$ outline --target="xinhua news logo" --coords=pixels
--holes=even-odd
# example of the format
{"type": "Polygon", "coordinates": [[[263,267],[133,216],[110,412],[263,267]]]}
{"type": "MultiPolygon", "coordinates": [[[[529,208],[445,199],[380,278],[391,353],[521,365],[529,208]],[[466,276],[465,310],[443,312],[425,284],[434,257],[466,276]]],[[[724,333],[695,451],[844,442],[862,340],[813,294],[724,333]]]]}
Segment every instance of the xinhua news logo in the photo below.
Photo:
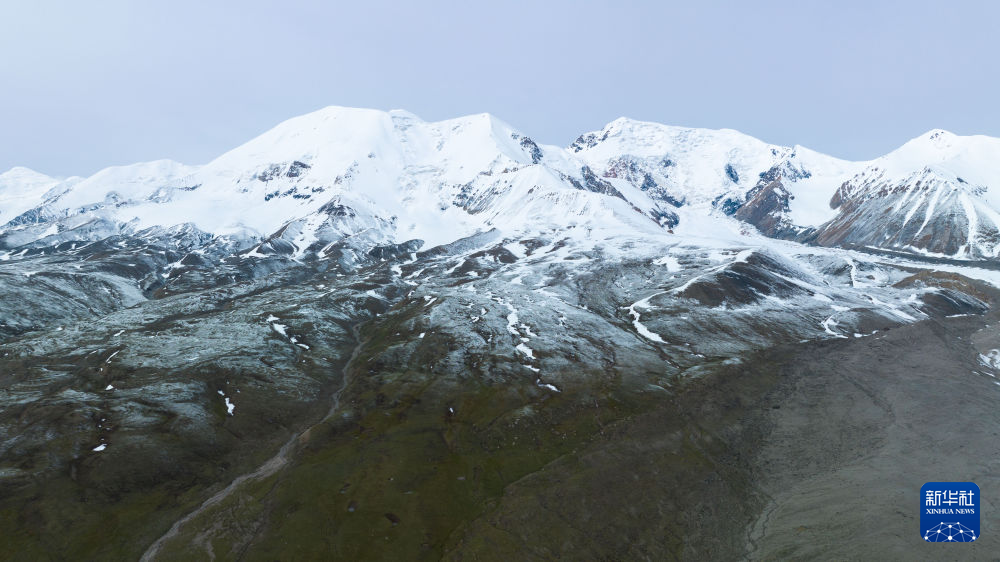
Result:
{"type": "Polygon", "coordinates": [[[920,498],[921,507],[920,526],[921,535],[926,542],[972,542],[980,538],[980,488],[973,482],[928,482],[921,487],[920,498]]]}

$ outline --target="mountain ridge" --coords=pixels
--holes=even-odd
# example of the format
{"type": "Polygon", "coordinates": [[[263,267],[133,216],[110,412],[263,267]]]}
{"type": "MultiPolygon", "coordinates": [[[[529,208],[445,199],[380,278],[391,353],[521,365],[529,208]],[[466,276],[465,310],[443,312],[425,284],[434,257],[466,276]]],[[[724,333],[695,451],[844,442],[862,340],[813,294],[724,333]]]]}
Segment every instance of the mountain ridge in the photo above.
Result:
{"type": "MultiPolygon", "coordinates": [[[[1000,249],[1000,169],[989,164],[1000,157],[1000,140],[980,135],[963,137],[936,128],[873,160],[855,162],[835,158],[804,147],[773,145],[735,130],[678,127],[620,117],[599,130],[583,134],[566,148],[540,144],[488,112],[429,123],[404,110],[387,111],[331,106],[287,120],[203,165],[189,166],[166,159],[106,168],[89,177],[58,180],[19,166],[0,175],[0,247],[9,252],[26,244],[91,240],[114,231],[193,224],[206,233],[244,237],[248,246],[282,231],[294,223],[347,236],[358,230],[331,226],[338,220],[319,215],[344,206],[380,225],[382,241],[423,240],[433,246],[496,227],[514,232],[579,226],[611,232],[671,230],[679,219],[675,209],[686,206],[747,221],[767,235],[826,245],[857,245],[960,258],[996,258],[1000,249]],[[909,221],[922,212],[921,228],[912,228],[909,221]]],[[[328,245],[333,239],[299,231],[298,243],[328,245]]]]}

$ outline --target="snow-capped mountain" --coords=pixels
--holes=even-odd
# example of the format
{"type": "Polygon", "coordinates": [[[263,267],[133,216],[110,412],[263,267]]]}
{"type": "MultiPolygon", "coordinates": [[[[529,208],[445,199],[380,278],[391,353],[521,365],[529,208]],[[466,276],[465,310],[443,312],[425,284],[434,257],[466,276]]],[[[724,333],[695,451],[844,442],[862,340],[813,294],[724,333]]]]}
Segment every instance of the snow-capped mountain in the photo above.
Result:
{"type": "MultiPolygon", "coordinates": [[[[430,123],[409,114],[333,107],[292,119],[202,166],[160,161],[110,168],[87,178],[54,179],[20,167],[0,175],[0,514],[0,558],[142,559],[270,557],[294,544],[297,558],[394,559],[418,551],[430,558],[495,558],[498,539],[518,555],[535,528],[565,530],[571,558],[681,558],[739,558],[764,494],[746,475],[773,472],[767,462],[733,472],[733,463],[751,462],[772,412],[792,411],[791,435],[804,435],[800,420],[821,418],[837,429],[870,409],[845,408],[847,421],[783,405],[791,393],[813,394],[821,383],[842,401],[874,401],[870,410],[896,416],[869,388],[870,372],[845,380],[836,355],[881,358],[894,341],[925,350],[925,356],[899,354],[898,369],[916,372],[913,357],[939,356],[941,339],[907,337],[909,328],[952,334],[950,366],[927,369],[938,383],[994,393],[999,341],[992,335],[1000,276],[992,265],[826,247],[867,245],[919,253],[945,251],[956,257],[991,257],[993,139],[947,137],[919,140],[873,162],[846,162],[799,147],[773,146],[734,131],[688,129],[620,119],[564,148],[541,145],[488,114],[430,123]],[[826,369],[786,384],[784,362],[826,369]],[[588,517],[564,518],[559,505],[583,497],[588,517]],[[398,550],[372,551],[390,534],[398,550]],[[650,489],[688,490],[683,494],[648,494],[650,489]]],[[[868,458],[878,440],[843,439],[836,433],[830,443],[858,442],[838,458],[868,458]]],[[[868,435],[882,426],[867,422],[855,435],[868,435]]],[[[814,466],[830,465],[826,446],[814,466]]]]}
{"type": "Polygon", "coordinates": [[[863,164],[844,161],[799,146],[787,147],[772,145],[733,130],[710,130],[675,127],[620,118],[611,123],[601,131],[582,135],[568,149],[606,178],[622,178],[654,198],[679,207],[683,205],[703,208],[707,211],[717,210],[750,222],[769,235],[784,231],[776,226],[817,227],[837,215],[828,203],[837,186],[862,168],[863,164]],[[777,189],[778,201],[769,202],[766,196],[777,189]]]}
{"type": "Polygon", "coordinates": [[[106,169],[88,178],[57,180],[20,167],[0,175],[0,247],[13,254],[19,247],[99,240],[111,235],[189,224],[200,231],[237,240],[247,252],[286,252],[299,257],[360,234],[371,243],[419,240],[429,247],[495,228],[507,234],[574,228],[611,233],[664,233],[678,224],[678,207],[696,210],[695,215],[726,214],[751,224],[767,235],[827,245],[866,246],[963,258],[995,258],[999,251],[1000,139],[958,136],[935,130],[872,162],[847,162],[803,148],[771,145],[735,131],[680,128],[620,118],[598,131],[582,135],[566,149],[541,145],[487,113],[428,124],[410,113],[329,107],[288,121],[203,166],[187,166],[165,160],[106,169]]]}
{"type": "Polygon", "coordinates": [[[375,228],[381,240],[419,239],[432,246],[497,227],[509,232],[533,228],[582,225],[601,228],[656,229],[666,213],[660,204],[623,182],[617,187],[587,171],[557,148],[541,147],[488,114],[428,124],[407,113],[335,108],[328,108],[287,122],[201,167],[188,167],[164,161],[107,169],[90,178],[57,182],[19,169],[4,175],[6,193],[16,194],[19,205],[4,214],[3,243],[10,248],[37,241],[95,240],[112,232],[128,232],[187,223],[213,235],[234,235],[260,239],[276,235],[292,243],[298,251],[375,228]]]}
{"type": "MultiPolygon", "coordinates": [[[[0,175],[0,222],[7,224],[16,217],[37,206],[47,192],[61,183],[56,179],[23,167],[16,167],[0,175]]],[[[69,184],[73,180],[65,182],[69,184]]]]}
{"type": "Polygon", "coordinates": [[[830,206],[837,209],[837,216],[817,230],[816,240],[823,245],[853,244],[883,248],[888,247],[941,256],[967,258],[996,258],[1000,251],[1000,149],[1000,139],[981,136],[962,137],[940,130],[935,130],[910,141],[895,151],[872,162],[837,189],[830,206]]]}
{"type": "Polygon", "coordinates": [[[848,163],[797,146],[792,148],[772,145],[733,130],[712,130],[675,127],[620,118],[607,125],[602,131],[582,135],[568,149],[606,177],[622,177],[656,197],[682,204],[697,204],[717,201],[725,197],[736,203],[767,174],[779,175],[796,184],[815,175],[829,177],[844,173],[850,167],[848,163]]]}

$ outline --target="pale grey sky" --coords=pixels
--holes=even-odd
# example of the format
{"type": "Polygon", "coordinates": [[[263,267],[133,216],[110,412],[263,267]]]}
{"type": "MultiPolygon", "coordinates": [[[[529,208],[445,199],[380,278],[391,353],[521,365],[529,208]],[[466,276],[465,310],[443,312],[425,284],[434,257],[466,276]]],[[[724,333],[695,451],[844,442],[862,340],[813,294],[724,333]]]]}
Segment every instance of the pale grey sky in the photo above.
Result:
{"type": "Polygon", "coordinates": [[[857,1],[527,1],[385,2],[128,0],[8,0],[0,6],[0,171],[21,164],[52,175],[87,175],[109,165],[164,158],[201,164],[288,118],[329,105],[406,109],[432,121],[486,110],[541,142],[564,145],[620,116],[688,126],[734,128],[776,144],[800,144],[844,158],[873,158],[932,128],[1000,136],[998,34],[1000,2],[857,1]]]}

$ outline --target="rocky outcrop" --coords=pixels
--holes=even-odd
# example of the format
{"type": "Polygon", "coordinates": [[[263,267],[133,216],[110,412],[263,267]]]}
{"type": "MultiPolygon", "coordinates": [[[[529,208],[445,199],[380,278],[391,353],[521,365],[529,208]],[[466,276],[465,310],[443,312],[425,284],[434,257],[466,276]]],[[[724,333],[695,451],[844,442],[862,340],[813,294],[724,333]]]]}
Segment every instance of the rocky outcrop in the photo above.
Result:
{"type": "Polygon", "coordinates": [[[888,181],[876,172],[853,179],[839,187],[830,204],[839,211],[835,218],[816,230],[813,241],[823,246],[865,246],[957,258],[992,259],[1000,252],[1000,233],[997,214],[980,199],[976,189],[964,183],[942,177],[933,170],[926,169],[901,181],[888,181]]]}
{"type": "Polygon", "coordinates": [[[782,185],[780,178],[752,190],[748,195],[748,200],[732,215],[738,219],[750,223],[763,233],[769,236],[776,237],[789,230],[791,226],[787,218],[789,210],[789,195],[782,185]]]}

